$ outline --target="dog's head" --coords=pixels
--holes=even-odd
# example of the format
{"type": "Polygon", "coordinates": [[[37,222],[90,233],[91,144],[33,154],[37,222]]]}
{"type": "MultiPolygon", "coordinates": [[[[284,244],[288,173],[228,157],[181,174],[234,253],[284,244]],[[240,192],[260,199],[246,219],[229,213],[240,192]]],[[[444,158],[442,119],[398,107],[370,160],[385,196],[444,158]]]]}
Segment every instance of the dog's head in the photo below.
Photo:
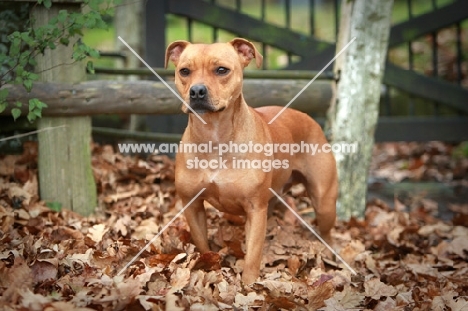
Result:
{"type": "MultiPolygon", "coordinates": [[[[255,58],[257,67],[261,66],[263,57],[251,42],[241,38],[236,38],[227,43],[201,44],[195,44],[185,41],[176,41],[170,44],[166,51],[165,66],[167,67],[169,60],[173,62],[176,67],[175,74],[175,82],[178,90],[182,97],[191,108],[198,113],[217,112],[221,111],[227,108],[229,104],[235,102],[240,99],[242,90],[243,68],[249,65],[252,59],[255,58]]],[[[184,113],[191,112],[184,104],[182,109],[184,113]]]]}

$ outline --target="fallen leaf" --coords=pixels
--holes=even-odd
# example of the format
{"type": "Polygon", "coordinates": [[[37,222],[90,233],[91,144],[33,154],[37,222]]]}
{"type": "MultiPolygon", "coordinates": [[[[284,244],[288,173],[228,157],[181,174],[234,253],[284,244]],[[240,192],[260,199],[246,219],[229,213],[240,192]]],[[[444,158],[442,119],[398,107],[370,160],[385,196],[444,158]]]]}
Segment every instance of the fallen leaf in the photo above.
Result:
{"type": "Polygon", "coordinates": [[[239,293],[235,294],[234,307],[238,308],[247,309],[247,308],[260,307],[262,306],[265,300],[264,296],[258,294],[254,292],[251,292],[246,295],[239,293]]]}
{"type": "Polygon", "coordinates": [[[89,229],[87,236],[95,242],[97,243],[101,242],[103,235],[110,229],[103,224],[97,224],[90,228],[89,229]]]}
{"type": "Polygon", "coordinates": [[[389,297],[396,296],[397,294],[397,290],[392,286],[387,285],[380,281],[379,279],[374,278],[370,280],[365,282],[364,281],[365,295],[365,296],[369,297],[375,300],[379,300],[382,297],[389,297]]]}

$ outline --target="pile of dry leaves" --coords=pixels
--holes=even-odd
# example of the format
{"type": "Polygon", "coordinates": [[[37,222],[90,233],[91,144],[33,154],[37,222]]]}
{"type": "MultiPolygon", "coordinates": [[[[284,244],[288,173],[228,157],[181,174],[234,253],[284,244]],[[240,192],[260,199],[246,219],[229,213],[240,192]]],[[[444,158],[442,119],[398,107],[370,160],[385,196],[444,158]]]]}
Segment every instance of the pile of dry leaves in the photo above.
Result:
{"type": "Polygon", "coordinates": [[[433,141],[435,142],[421,143],[414,142],[406,143],[381,143],[376,145],[373,152],[373,159],[371,167],[371,175],[376,178],[382,178],[394,182],[399,182],[404,180],[429,182],[434,181],[441,182],[458,183],[468,185],[468,143],[454,145],[433,141]]]}
{"type": "MultiPolygon", "coordinates": [[[[0,159],[0,310],[317,310],[468,310],[468,249],[467,206],[460,207],[455,223],[444,223],[434,218],[422,207],[407,214],[399,204],[393,209],[378,201],[368,205],[365,221],[338,222],[334,235],[338,252],[355,271],[356,276],[341,263],[322,257],[323,246],[292,215],[279,211],[269,220],[262,272],[259,281],[250,286],[243,285],[240,280],[243,263],[243,225],[240,219],[225,216],[208,206],[209,226],[212,253],[200,255],[190,241],[189,229],[183,217],[178,218],[124,271],[125,265],[183,208],[174,191],[174,162],[163,156],[152,156],[145,161],[115,153],[110,146],[94,146],[93,165],[99,193],[99,210],[92,217],[83,217],[64,208],[59,212],[52,211],[38,197],[36,145],[28,143],[22,156],[6,156],[0,159]]],[[[289,197],[289,202],[294,203],[306,221],[313,222],[305,199],[289,197]]]]}

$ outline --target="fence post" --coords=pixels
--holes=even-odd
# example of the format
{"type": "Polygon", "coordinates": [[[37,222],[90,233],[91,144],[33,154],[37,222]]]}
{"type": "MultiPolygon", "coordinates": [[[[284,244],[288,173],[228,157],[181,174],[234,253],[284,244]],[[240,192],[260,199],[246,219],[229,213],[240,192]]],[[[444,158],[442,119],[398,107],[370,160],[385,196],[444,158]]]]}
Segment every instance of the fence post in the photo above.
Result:
{"type": "Polygon", "coordinates": [[[335,152],[340,184],[339,188],[340,194],[337,206],[338,217],[342,219],[348,219],[352,216],[363,217],[365,208],[368,172],[374,140],[374,133],[378,119],[380,90],[388,46],[393,0],[356,0],[352,1],[342,1],[342,9],[337,51],[339,51],[355,37],[356,39],[336,61],[334,71],[338,78],[336,85],[336,98],[332,101],[328,114],[326,131],[332,143],[358,142],[357,153],[335,152]]]}
{"type": "MultiPolygon", "coordinates": [[[[145,12],[145,0],[125,0],[115,9],[115,15],[114,22],[116,41],[115,39],[116,50],[123,53],[127,56],[123,62],[120,58],[117,62],[115,68],[137,68],[143,65],[139,59],[134,55],[128,49],[118,38],[118,35],[142,57],[144,54],[144,36],[145,32],[143,20],[145,12]]],[[[128,127],[131,131],[141,130],[142,125],[144,125],[144,117],[133,114],[130,117],[130,121],[128,127]]],[[[122,80],[135,81],[140,79],[140,77],[135,75],[125,77],[121,76],[117,79],[122,80]]]]}
{"type": "MultiPolygon", "coordinates": [[[[91,165],[91,119],[88,115],[81,117],[44,117],[38,121],[38,130],[54,127],[64,126],[65,127],[40,132],[38,136],[39,144],[38,168],[41,200],[60,203],[64,208],[68,208],[83,215],[87,215],[93,212],[97,204],[97,193],[91,165]]],[[[67,46],[59,45],[53,50],[48,49],[37,57],[37,65],[35,69],[39,75],[42,82],[62,82],[75,83],[85,80],[85,66],[80,62],[73,62],[71,56],[73,52],[73,41],[67,46]]],[[[72,1],[74,3],[56,2],[48,9],[41,5],[34,5],[31,11],[31,17],[35,27],[47,24],[49,20],[58,14],[59,10],[81,11],[81,2],[72,1]]]]}

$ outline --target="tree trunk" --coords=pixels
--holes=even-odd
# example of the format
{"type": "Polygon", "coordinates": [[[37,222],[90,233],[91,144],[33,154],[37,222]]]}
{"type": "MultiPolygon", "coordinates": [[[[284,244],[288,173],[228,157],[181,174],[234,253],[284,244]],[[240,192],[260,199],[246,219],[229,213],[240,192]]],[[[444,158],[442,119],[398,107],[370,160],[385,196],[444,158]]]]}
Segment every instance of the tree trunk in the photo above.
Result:
{"type": "Polygon", "coordinates": [[[336,98],[331,104],[328,114],[327,133],[332,143],[351,142],[358,142],[358,152],[351,154],[335,152],[340,184],[339,188],[340,196],[337,205],[338,218],[347,220],[352,216],[359,217],[364,217],[367,183],[367,179],[374,139],[374,132],[378,119],[380,90],[388,46],[393,0],[356,0],[352,1],[342,1],[342,14],[337,48],[338,52],[350,41],[355,37],[356,39],[336,61],[334,70],[339,78],[336,87],[336,98]]]}
{"type": "MultiPolygon", "coordinates": [[[[44,117],[38,121],[38,130],[65,125],[61,128],[40,132],[38,136],[39,142],[39,155],[38,159],[40,194],[42,200],[60,203],[62,207],[73,210],[83,215],[87,215],[93,212],[97,204],[97,193],[91,165],[91,119],[87,116],[80,117],[44,117]]],[[[75,83],[85,79],[85,70],[83,64],[72,60],[71,56],[73,51],[72,41],[68,47],[59,45],[53,50],[46,50],[44,54],[37,57],[36,71],[39,75],[42,82],[62,82],[75,83]]],[[[36,27],[45,24],[61,10],[80,11],[80,4],[70,4],[54,3],[49,10],[39,4],[33,7],[31,14],[36,27]]]]}

